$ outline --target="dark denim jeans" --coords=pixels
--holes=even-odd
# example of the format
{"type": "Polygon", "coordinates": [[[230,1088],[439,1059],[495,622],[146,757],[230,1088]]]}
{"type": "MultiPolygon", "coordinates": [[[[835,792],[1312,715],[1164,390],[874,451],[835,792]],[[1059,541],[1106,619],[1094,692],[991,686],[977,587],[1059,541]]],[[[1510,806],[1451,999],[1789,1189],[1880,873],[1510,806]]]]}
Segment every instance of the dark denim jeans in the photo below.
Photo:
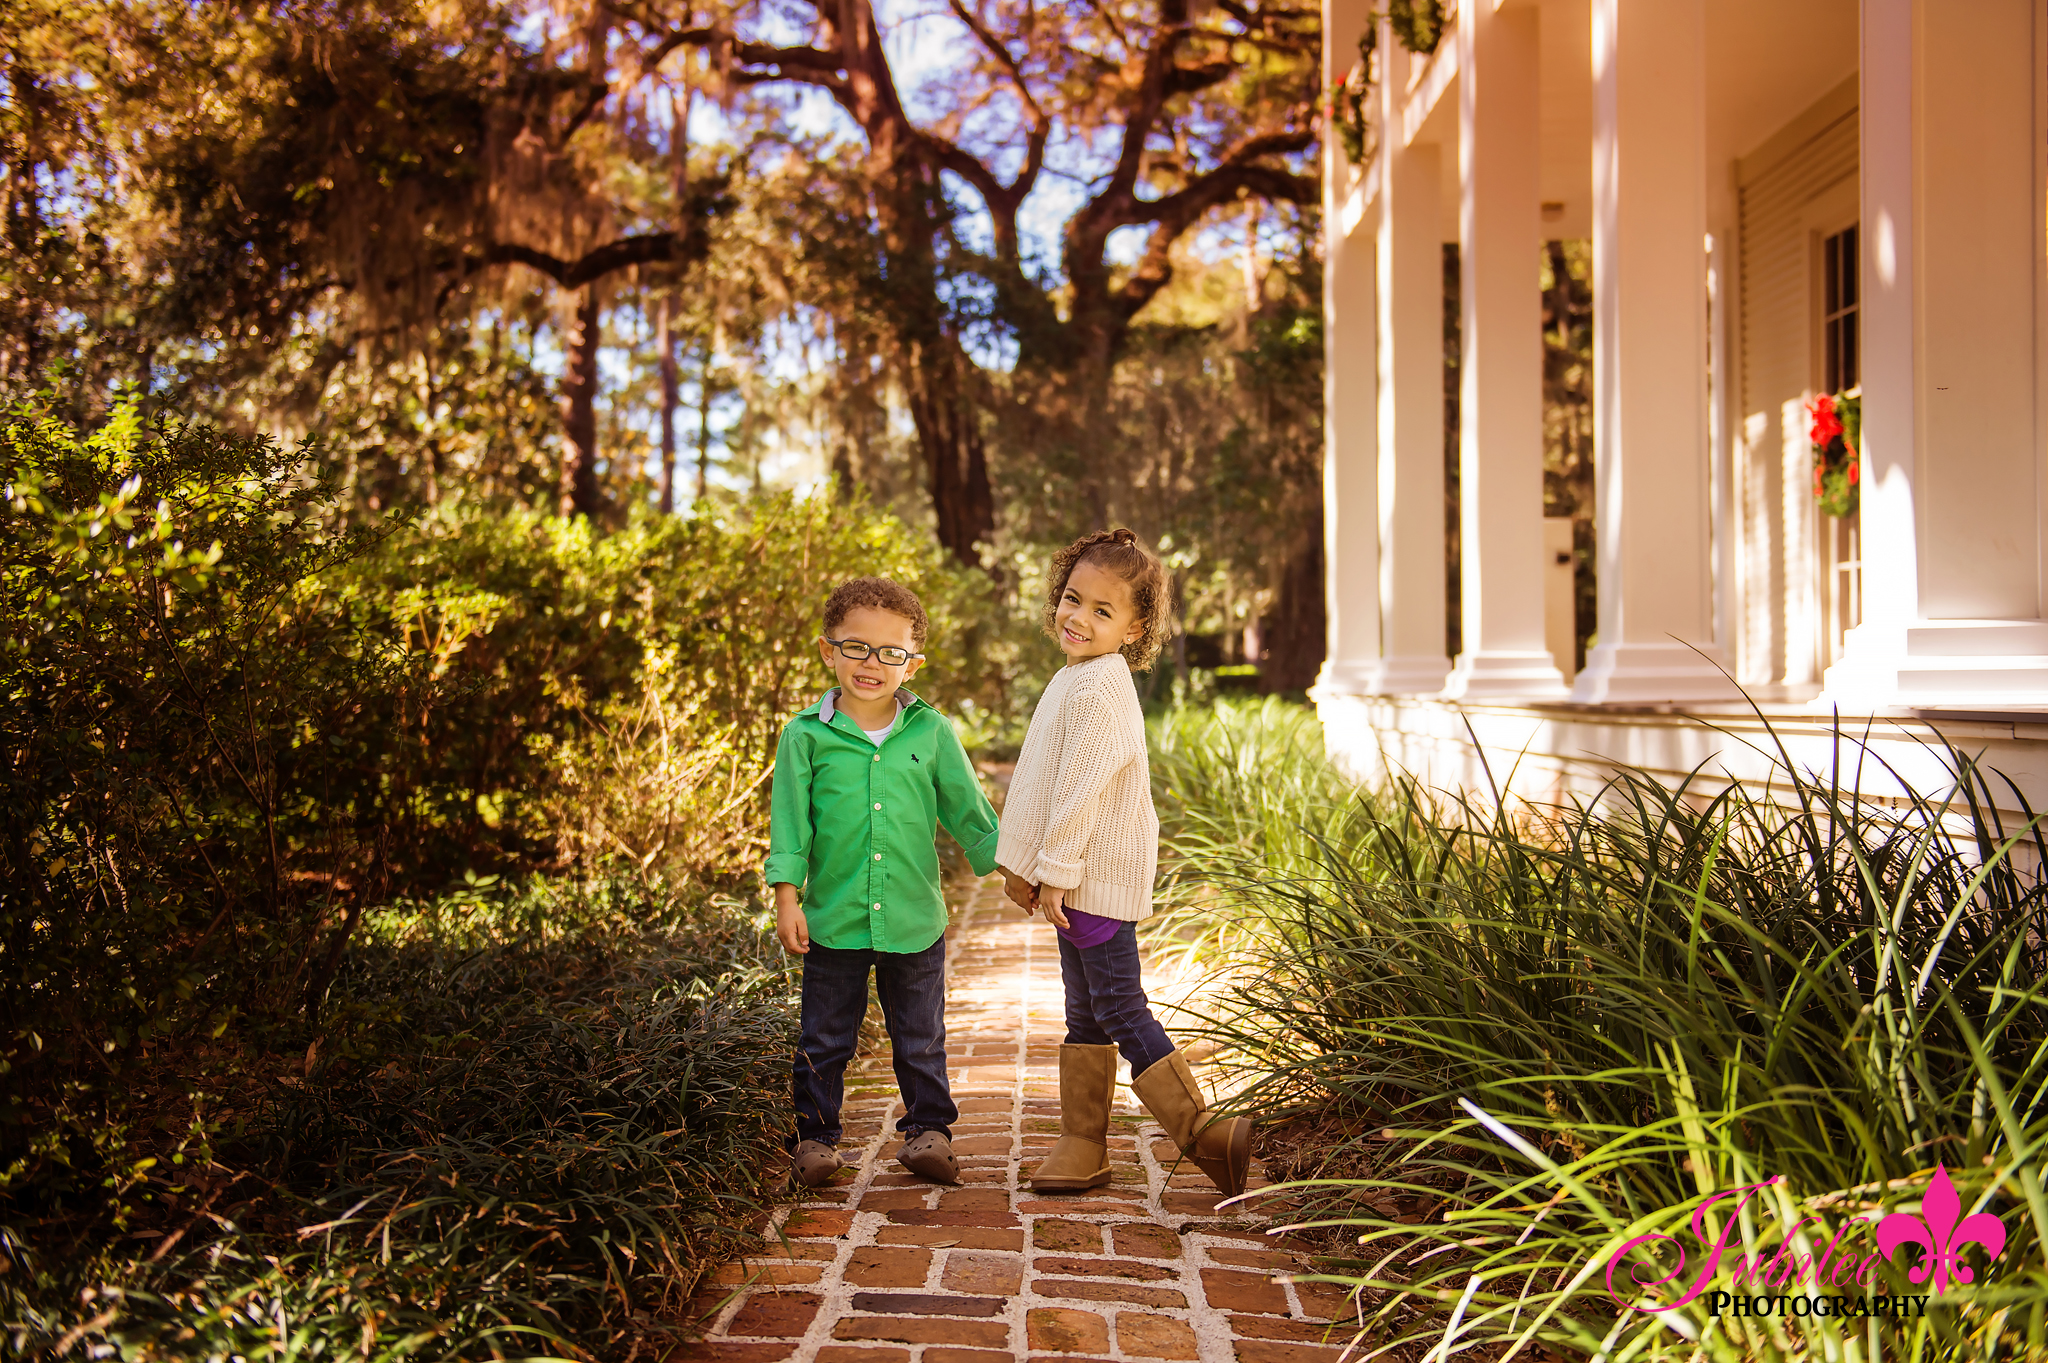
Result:
{"type": "Polygon", "coordinates": [[[1106,941],[1094,947],[1077,948],[1063,937],[1058,938],[1065,995],[1068,1045],[1117,1045],[1134,1078],[1176,1049],[1151,1011],[1140,980],[1140,958],[1134,923],[1125,923],[1106,941]]]}
{"type": "Polygon", "coordinates": [[[798,1138],[836,1145],[840,1138],[845,1068],[853,1056],[867,1004],[871,968],[892,1048],[893,1066],[907,1114],[896,1124],[901,1131],[937,1130],[949,1136],[959,1113],[950,1094],[944,1045],[945,941],[943,936],[930,947],[918,953],[892,953],[866,949],[833,949],[813,942],[803,961],[800,1040],[793,1068],[793,1092],[798,1138]]]}

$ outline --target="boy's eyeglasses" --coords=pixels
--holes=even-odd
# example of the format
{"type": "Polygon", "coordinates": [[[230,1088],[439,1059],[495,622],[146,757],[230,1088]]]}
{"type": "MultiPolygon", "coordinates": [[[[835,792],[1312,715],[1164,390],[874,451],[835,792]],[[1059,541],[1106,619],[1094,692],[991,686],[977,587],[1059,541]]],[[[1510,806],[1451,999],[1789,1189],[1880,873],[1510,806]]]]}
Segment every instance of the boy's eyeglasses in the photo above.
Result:
{"type": "Polygon", "coordinates": [[[852,661],[862,661],[874,656],[887,666],[901,666],[914,658],[921,659],[926,655],[910,652],[895,646],[874,646],[858,639],[835,640],[828,637],[824,641],[835,646],[842,656],[852,661]]]}

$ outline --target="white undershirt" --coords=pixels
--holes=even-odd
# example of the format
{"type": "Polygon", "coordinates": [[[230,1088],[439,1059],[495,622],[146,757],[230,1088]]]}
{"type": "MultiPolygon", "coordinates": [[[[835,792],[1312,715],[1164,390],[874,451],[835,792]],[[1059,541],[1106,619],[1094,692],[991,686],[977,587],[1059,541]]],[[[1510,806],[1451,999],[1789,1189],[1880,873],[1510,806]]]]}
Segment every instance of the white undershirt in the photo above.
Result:
{"type": "Polygon", "coordinates": [[[892,715],[888,723],[877,729],[869,729],[863,728],[862,731],[878,748],[892,730],[904,707],[900,699],[896,703],[896,713],[892,715]]]}

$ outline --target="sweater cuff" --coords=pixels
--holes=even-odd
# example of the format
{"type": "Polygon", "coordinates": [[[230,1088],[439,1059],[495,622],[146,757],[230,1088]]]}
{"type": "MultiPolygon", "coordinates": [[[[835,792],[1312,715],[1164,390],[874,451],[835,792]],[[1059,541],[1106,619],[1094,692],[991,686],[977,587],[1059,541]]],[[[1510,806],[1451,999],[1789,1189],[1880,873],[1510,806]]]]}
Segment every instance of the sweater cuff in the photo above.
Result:
{"type": "Polygon", "coordinates": [[[1041,853],[1037,861],[1036,878],[1039,883],[1051,885],[1056,888],[1071,889],[1077,888],[1084,878],[1085,861],[1061,862],[1041,853]]]}
{"type": "Polygon", "coordinates": [[[790,852],[770,853],[766,859],[763,870],[764,880],[771,886],[780,883],[788,883],[801,888],[806,884],[808,872],[808,859],[804,855],[790,852]]]}

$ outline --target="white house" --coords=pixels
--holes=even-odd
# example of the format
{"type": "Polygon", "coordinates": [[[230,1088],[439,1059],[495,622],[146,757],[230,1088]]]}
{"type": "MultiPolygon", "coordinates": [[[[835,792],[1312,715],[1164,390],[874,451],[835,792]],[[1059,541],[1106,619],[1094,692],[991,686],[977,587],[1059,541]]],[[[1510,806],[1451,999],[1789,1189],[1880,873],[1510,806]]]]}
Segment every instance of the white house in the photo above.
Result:
{"type": "MultiPolygon", "coordinates": [[[[1410,54],[1379,21],[1366,165],[1326,138],[1328,659],[1316,693],[1332,750],[1366,774],[1387,763],[1443,784],[1484,788],[1488,774],[1538,796],[1591,786],[1618,761],[1664,772],[1765,773],[1762,725],[1729,678],[1739,681],[1806,767],[1826,767],[1832,714],[1914,782],[1936,785],[1935,730],[2015,777],[2037,810],[2048,805],[2048,344],[2048,0],[1458,0],[1433,54],[1410,54]],[[1542,422],[1539,250],[1546,237],[1592,239],[1598,637],[1576,677],[1546,629],[1542,422]],[[1443,241],[1461,245],[1461,657],[1445,657],[1443,241]],[[1824,515],[1814,498],[1807,401],[1861,385],[1860,512],[1824,515]]],[[[1344,79],[1375,0],[1325,0],[1326,79],[1344,79]]]]}

